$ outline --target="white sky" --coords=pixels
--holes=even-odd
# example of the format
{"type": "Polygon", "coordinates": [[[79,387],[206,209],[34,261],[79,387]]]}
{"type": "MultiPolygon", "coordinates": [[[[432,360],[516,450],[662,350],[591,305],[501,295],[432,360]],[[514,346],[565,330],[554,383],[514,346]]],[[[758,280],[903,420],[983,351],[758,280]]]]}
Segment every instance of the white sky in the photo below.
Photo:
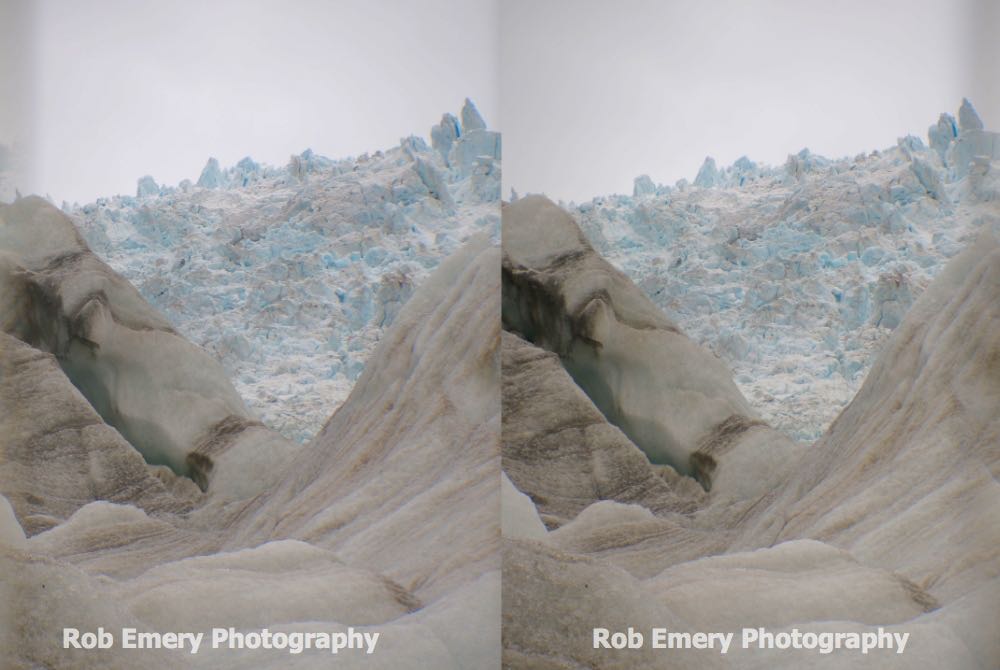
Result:
{"type": "Polygon", "coordinates": [[[444,112],[458,113],[466,95],[474,100],[490,127],[498,128],[498,0],[283,0],[156,0],[42,0],[36,4],[33,176],[21,190],[51,194],[55,201],[90,201],[99,196],[135,192],[136,180],[148,172],[162,185],[197,178],[209,155],[227,166],[250,154],[255,160],[280,165],[305,148],[335,158],[388,148],[410,133],[425,137],[444,112]]]}
{"type": "Polygon", "coordinates": [[[744,154],[756,161],[778,164],[803,147],[834,158],[892,145],[909,132],[926,140],[926,130],[944,110],[956,115],[962,96],[969,96],[989,129],[1000,128],[1000,104],[996,88],[985,88],[998,80],[1000,13],[996,0],[864,0],[706,1],[700,0],[503,0],[501,11],[501,113],[504,123],[504,197],[512,186],[520,193],[543,192],[557,199],[584,201],[598,195],[632,192],[633,177],[647,172],[657,183],[672,184],[682,177],[692,181],[706,154],[714,157],[721,168],[744,154]]]}
{"type": "Polygon", "coordinates": [[[10,119],[20,123],[22,190],[80,202],[115,193],[133,193],[138,177],[150,173],[161,184],[196,178],[209,155],[230,166],[245,155],[276,165],[307,147],[336,158],[393,146],[405,134],[425,135],[445,110],[457,113],[465,95],[474,99],[490,126],[504,131],[504,176],[507,187],[580,201],[611,192],[631,193],[633,177],[647,172],[658,184],[693,178],[706,154],[726,166],[742,155],[775,165],[803,147],[834,157],[885,147],[907,132],[922,137],[941,111],[956,112],[962,95],[971,98],[989,128],[1000,129],[1000,3],[995,0],[713,0],[213,0],[0,0],[0,8],[35,6],[32,31],[0,14],[0,142],[10,142],[10,119]]]}

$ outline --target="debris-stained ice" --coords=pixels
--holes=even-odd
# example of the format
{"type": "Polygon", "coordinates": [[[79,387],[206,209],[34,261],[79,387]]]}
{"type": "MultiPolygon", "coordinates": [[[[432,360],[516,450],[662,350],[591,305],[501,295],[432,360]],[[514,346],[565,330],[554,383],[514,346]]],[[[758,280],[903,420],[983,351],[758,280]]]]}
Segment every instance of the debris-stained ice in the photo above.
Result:
{"type": "MultiPolygon", "coordinates": [[[[780,668],[990,668],[1000,662],[1000,641],[995,634],[1000,598],[1000,489],[996,477],[1000,454],[1000,375],[1000,221],[986,219],[898,318],[856,395],[816,443],[792,445],[764,421],[737,411],[719,422],[711,399],[733,395],[703,346],[677,347],[686,320],[672,323],[590,247],[568,213],[538,195],[519,199],[503,208],[503,406],[502,453],[508,514],[521,521],[505,529],[503,570],[504,660],[507,667],[780,668]],[[690,645],[672,649],[601,647],[596,630],[649,632],[654,626],[683,635],[729,634],[736,638],[727,654],[690,645]],[[694,451],[679,450],[663,465],[648,445],[671,437],[694,451]],[[659,422],[655,431],[638,431],[634,420],[644,415],[659,422]],[[548,530],[545,534],[530,531],[531,504],[548,530]],[[768,647],[745,637],[748,632],[773,640],[768,647]],[[588,374],[580,375],[580,360],[589,362],[588,374]],[[776,634],[797,642],[774,643],[776,634]]],[[[987,215],[996,183],[985,170],[978,184],[970,176],[949,183],[950,195],[987,215]]],[[[992,169],[997,161],[983,155],[980,162],[992,169]]]]}
{"type": "Polygon", "coordinates": [[[458,668],[499,666],[499,251],[497,241],[499,152],[464,158],[461,134],[453,139],[449,163],[413,137],[384,154],[337,163],[306,152],[280,170],[245,161],[225,170],[209,163],[199,186],[157,187],[152,179],[140,179],[137,197],[116,197],[73,211],[89,243],[66,214],[38,196],[0,205],[0,578],[0,665],[5,667],[140,668],[317,668],[321,667],[458,668]],[[223,649],[181,650],[76,649],[61,643],[68,626],[84,631],[211,632],[210,627],[293,636],[379,633],[377,654],[356,650],[223,649]],[[265,387],[271,370],[296,402],[255,420],[245,406],[225,370],[251,365],[265,387]],[[355,372],[331,381],[352,386],[345,400],[298,371],[328,368],[339,356],[357,362],[355,372]],[[243,327],[247,348],[217,364],[212,337],[243,327]],[[267,424],[299,412],[308,416],[290,432],[312,431],[305,445],[283,438],[267,424]],[[207,352],[184,335],[200,335],[207,352]]]}

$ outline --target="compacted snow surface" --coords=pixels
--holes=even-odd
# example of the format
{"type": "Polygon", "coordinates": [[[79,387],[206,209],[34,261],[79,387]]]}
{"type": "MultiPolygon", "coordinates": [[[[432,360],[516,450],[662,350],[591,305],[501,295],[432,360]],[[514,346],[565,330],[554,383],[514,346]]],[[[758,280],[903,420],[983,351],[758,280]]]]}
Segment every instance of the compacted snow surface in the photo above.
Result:
{"type": "Polygon", "coordinates": [[[467,101],[460,121],[448,113],[432,130],[431,144],[416,136],[402,139],[398,148],[335,161],[306,150],[283,167],[260,166],[249,157],[224,170],[211,158],[195,184],[187,180],[175,187],[159,186],[150,175],[139,179],[136,196],[115,196],[82,206],[65,207],[95,253],[131,282],[180,332],[218,358],[257,418],[297,442],[310,438],[346,396],[382,334],[417,285],[445,258],[477,231],[497,228],[500,174],[499,135],[487,130],[475,107],[467,101]]]}
{"type": "Polygon", "coordinates": [[[596,249],[629,277],[692,338],[710,348],[732,368],[737,384],[757,410],[779,430],[800,441],[814,441],[858,391],[875,356],[902,317],[947,260],[963,248],[983,225],[998,221],[998,179],[987,158],[999,151],[994,134],[985,130],[967,101],[957,119],[945,114],[929,131],[930,148],[922,139],[907,135],[890,148],[834,161],[803,150],[780,167],[761,166],[744,157],[722,170],[708,157],[691,185],[684,180],[673,186],[656,186],[648,176],[636,178],[633,196],[615,195],[568,207],[596,249]]]}

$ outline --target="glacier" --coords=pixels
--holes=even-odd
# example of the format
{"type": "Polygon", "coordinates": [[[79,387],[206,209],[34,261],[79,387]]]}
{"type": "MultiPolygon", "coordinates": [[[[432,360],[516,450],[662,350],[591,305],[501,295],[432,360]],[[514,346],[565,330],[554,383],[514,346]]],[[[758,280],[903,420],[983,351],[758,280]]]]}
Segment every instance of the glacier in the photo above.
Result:
{"type": "Polygon", "coordinates": [[[945,113],[928,131],[928,143],[914,136],[901,137],[894,146],[847,158],[827,159],[804,149],[778,167],[760,165],[745,157],[722,169],[708,157],[692,182],[656,186],[646,174],[636,178],[633,194],[602,196],[582,204],[566,205],[596,250],[632,279],[671,320],[683,324],[686,333],[718,355],[734,372],[737,385],[763,417],[784,433],[804,443],[816,440],[859,389],[876,355],[917,298],[946,263],[985,227],[997,222],[1000,184],[994,162],[1000,152],[997,133],[986,130],[968,99],[963,101],[957,117],[945,113]]]}
{"type": "Polygon", "coordinates": [[[35,195],[0,204],[0,662],[4,668],[219,668],[420,667],[492,667],[499,664],[500,568],[499,408],[500,258],[496,230],[500,139],[476,127],[476,149],[442,155],[413,137],[381,155],[336,162],[305,152],[281,170],[242,161],[233,169],[210,164],[202,186],[163,187],[143,177],[136,196],[110,198],[68,213],[35,195]],[[277,309],[253,323],[262,303],[236,304],[238,280],[246,297],[274,288],[290,293],[279,309],[291,309],[306,291],[331,291],[319,337],[328,343],[332,328],[365,330],[370,353],[350,348],[359,365],[341,402],[297,375],[285,411],[307,417],[287,432],[306,431],[325,402],[325,416],[305,442],[287,438],[270,426],[267,412],[255,412],[226,370],[257,359],[257,366],[320,368],[346,349],[338,343],[314,362],[301,352],[314,322],[290,312],[284,328],[265,328],[277,309]],[[244,631],[381,633],[373,656],[241,649],[134,652],[118,648],[83,651],[61,646],[63,628],[154,631],[230,628],[244,631]],[[227,328],[241,318],[250,322],[247,357],[217,361],[217,351],[185,337],[227,328]],[[408,289],[378,298],[385,272],[410,271],[408,289]],[[362,303],[341,302],[326,284],[369,293],[362,303]],[[248,251],[230,237],[242,229],[263,243],[248,251]],[[154,280],[167,287],[159,303],[146,297],[154,280]],[[342,266],[318,267],[326,253],[342,266]],[[169,315],[187,315],[186,326],[175,326],[169,315]],[[355,315],[337,305],[366,308],[355,315]],[[391,221],[408,226],[394,234],[391,221]],[[229,253],[249,259],[242,266],[229,253]]]}
{"type": "Polygon", "coordinates": [[[754,415],[720,421],[711,398],[735,396],[733,410],[746,411],[707,349],[684,339],[681,327],[650,313],[651,304],[627,278],[598,257],[566,211],[541,196],[528,196],[503,208],[502,465],[504,471],[503,664],[510,668],[578,667],[641,668],[993,668],[1000,659],[996,624],[1000,599],[1000,449],[1000,386],[996,368],[1000,322],[1000,222],[983,225],[969,245],[942,268],[889,335],[857,395],[813,446],[797,445],[754,415]],[[727,656],[691,649],[602,650],[591,643],[594,627],[622,631],[631,627],[645,632],[657,626],[688,633],[766,627],[772,632],[865,633],[880,630],[909,637],[905,653],[763,649],[735,647],[727,656]],[[656,414],[660,434],[685,435],[689,447],[662,464],[622,413],[638,395],[658,400],[638,409],[656,414]],[[581,380],[576,361],[585,354],[598,362],[581,380]],[[697,472],[704,457],[711,457],[710,478],[697,472]],[[698,387],[701,398],[684,397],[698,387]]]}
{"type": "Polygon", "coordinates": [[[657,187],[641,176],[633,193],[566,208],[537,195],[511,199],[502,209],[502,403],[504,668],[994,668],[1000,661],[996,622],[1000,612],[1000,386],[997,368],[1000,326],[1000,203],[994,146],[966,101],[957,121],[948,116],[930,130],[930,148],[908,137],[891,150],[832,162],[803,152],[778,170],[743,160],[726,169],[706,160],[695,186],[657,187]],[[595,649],[594,628],[735,633],[760,626],[775,632],[908,634],[905,651],[830,652],[733,647],[727,656],[695,649],[595,649]],[[818,365],[828,348],[867,330],[878,336],[851,344],[857,366],[842,409],[818,365]],[[759,395],[786,383],[793,370],[801,384],[781,397],[782,413],[759,395]],[[783,320],[785,337],[762,324],[783,320]],[[880,291],[887,270],[900,275],[880,291]],[[724,292],[746,286],[738,301],[724,292]]]}
{"type": "Polygon", "coordinates": [[[555,204],[540,196],[528,196],[506,206],[503,233],[503,322],[506,329],[559,356],[561,364],[608,421],[619,428],[655,464],[670,465],[678,474],[695,476],[706,490],[714,488],[718,496],[720,480],[730,484],[730,478],[717,472],[716,453],[725,447],[729,459],[745,448],[757,451],[752,445],[738,445],[733,442],[769,442],[769,460],[756,453],[740,465],[740,487],[757,487],[761,492],[795,464],[802,448],[763,425],[736,387],[725,364],[682,334],[630,281],[598,255],[582,237],[573,219],[555,204]]]}
{"type": "Polygon", "coordinates": [[[306,150],[279,167],[259,164],[248,156],[227,169],[211,157],[194,183],[187,179],[176,186],[158,185],[150,174],[138,179],[136,194],[107,197],[85,205],[62,205],[93,250],[124,277],[180,332],[220,361],[254,417],[298,443],[311,438],[356,382],[379,339],[417,287],[444,258],[478,232],[498,227],[501,164],[499,133],[489,130],[473,103],[467,99],[458,119],[448,113],[431,130],[431,146],[420,136],[403,137],[397,147],[336,161],[306,150]]]}

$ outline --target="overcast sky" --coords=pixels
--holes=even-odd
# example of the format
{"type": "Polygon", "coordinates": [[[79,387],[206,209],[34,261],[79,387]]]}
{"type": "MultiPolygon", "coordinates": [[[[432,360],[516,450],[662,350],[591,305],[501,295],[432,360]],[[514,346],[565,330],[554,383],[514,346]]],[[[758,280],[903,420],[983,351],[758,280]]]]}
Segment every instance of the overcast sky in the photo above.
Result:
{"type": "Polygon", "coordinates": [[[490,126],[504,131],[504,176],[507,187],[579,201],[614,192],[631,193],[633,177],[647,172],[658,184],[693,178],[706,154],[726,166],[742,155],[775,165],[803,147],[834,158],[888,146],[907,132],[923,137],[942,110],[955,113],[963,95],[971,98],[989,128],[1000,128],[1000,89],[985,86],[998,81],[1000,4],[994,0],[840,0],[343,0],[173,0],[0,0],[0,143],[11,144],[11,127],[22,144],[20,190],[81,202],[116,193],[133,193],[138,177],[150,173],[161,184],[196,178],[209,155],[230,166],[245,155],[277,165],[307,147],[334,158],[390,147],[410,133],[425,136],[444,111],[457,112],[465,95],[474,98],[490,126]]]}
{"type": "MultiPolygon", "coordinates": [[[[210,155],[229,166],[248,154],[262,162],[285,164],[290,154],[309,148],[333,158],[388,148],[410,133],[426,137],[445,111],[458,113],[466,95],[474,100],[489,125],[498,127],[498,0],[210,0],[137,1],[133,0],[38,0],[34,20],[34,63],[28,53],[20,53],[21,68],[33,70],[34,96],[31,152],[34,162],[21,190],[49,193],[54,199],[87,202],[105,194],[134,193],[137,179],[148,172],[160,183],[175,184],[185,178],[196,179],[210,155]]],[[[21,0],[0,0],[13,6],[21,0]]]]}
{"type": "Polygon", "coordinates": [[[692,181],[706,154],[714,157],[721,168],[745,154],[753,160],[779,164],[803,147],[832,158],[893,145],[898,137],[911,133],[926,139],[926,130],[944,110],[956,115],[962,96],[970,97],[990,130],[1000,128],[1000,104],[996,89],[984,88],[998,80],[1000,4],[992,0],[887,0],[704,1],[700,0],[503,0],[501,12],[501,114],[503,118],[505,198],[510,188],[578,202],[609,193],[631,193],[633,177],[647,172],[657,183],[672,184],[681,177],[692,181]]]}

